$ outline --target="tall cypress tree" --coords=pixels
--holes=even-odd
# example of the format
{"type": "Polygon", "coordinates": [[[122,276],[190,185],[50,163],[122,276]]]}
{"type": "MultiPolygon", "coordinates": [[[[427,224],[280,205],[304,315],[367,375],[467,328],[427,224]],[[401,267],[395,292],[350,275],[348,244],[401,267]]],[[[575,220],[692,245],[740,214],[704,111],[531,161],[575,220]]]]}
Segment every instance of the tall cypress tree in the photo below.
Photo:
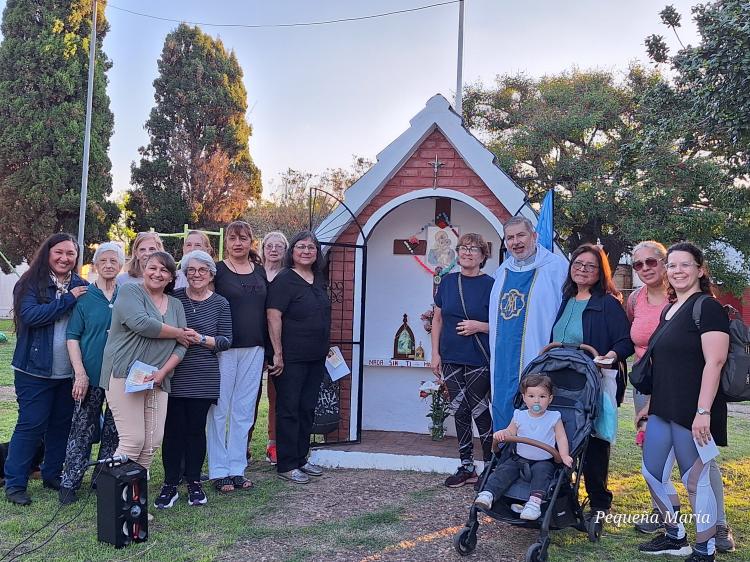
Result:
{"type": "Polygon", "coordinates": [[[247,94],[242,81],[243,72],[233,52],[228,54],[221,41],[205,34],[198,28],[182,24],[167,36],[158,66],[160,74],[154,83],[156,103],[146,124],[151,143],[140,149],[141,157],[139,165],[132,165],[132,183],[136,186],[131,192],[126,206],[131,213],[130,226],[137,230],[144,230],[150,227],[163,231],[179,232],[185,222],[195,226],[213,226],[241,216],[251,200],[259,197],[261,190],[260,173],[252,161],[248,146],[251,129],[245,118],[247,107],[247,94]]]}
{"type": "MultiPolygon", "coordinates": [[[[2,19],[3,42],[0,46],[0,249],[15,263],[31,257],[38,244],[53,232],[63,230],[76,233],[78,227],[87,81],[89,40],[91,27],[91,2],[87,0],[8,0],[2,19]]],[[[97,61],[95,73],[86,230],[86,242],[95,242],[105,239],[110,226],[119,215],[118,206],[104,199],[111,193],[111,164],[107,153],[113,129],[113,119],[106,90],[106,71],[112,66],[100,47],[108,28],[104,15],[105,2],[100,0],[97,27],[97,61]]]]}

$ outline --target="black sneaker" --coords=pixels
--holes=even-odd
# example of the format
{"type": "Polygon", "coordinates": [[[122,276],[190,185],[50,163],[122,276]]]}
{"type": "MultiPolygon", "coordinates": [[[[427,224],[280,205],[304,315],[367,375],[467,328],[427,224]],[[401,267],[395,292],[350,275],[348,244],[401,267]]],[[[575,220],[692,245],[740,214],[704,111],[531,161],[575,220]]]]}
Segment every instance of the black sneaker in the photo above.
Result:
{"type": "Polygon", "coordinates": [[[60,505],[67,505],[77,502],[78,498],[75,490],[61,486],[61,487],[58,493],[60,505]]]}
{"type": "Polygon", "coordinates": [[[640,533],[649,534],[653,534],[659,531],[664,532],[665,528],[664,523],[659,510],[654,508],[649,515],[645,517],[639,522],[634,524],[635,529],[640,533]]]}
{"type": "Polygon", "coordinates": [[[164,484],[159,495],[156,499],[153,505],[158,509],[164,509],[173,507],[179,497],[176,486],[168,485],[164,484]]]}
{"type": "Polygon", "coordinates": [[[197,482],[192,483],[187,483],[188,495],[188,504],[192,506],[198,506],[203,505],[207,503],[207,498],[203,490],[201,483],[197,482]]]}
{"type": "Polygon", "coordinates": [[[656,555],[661,554],[667,554],[677,556],[683,556],[692,554],[692,549],[688,543],[687,538],[675,539],[670,537],[666,534],[662,534],[655,537],[649,542],[643,543],[638,546],[639,551],[643,553],[656,555]]]}
{"type": "Polygon", "coordinates": [[[693,550],[689,557],[685,559],[685,562],[715,562],[715,555],[713,554],[707,555],[709,554],[703,554],[693,550]]]}
{"type": "Polygon", "coordinates": [[[33,502],[25,489],[7,490],[6,488],[6,498],[8,502],[21,506],[25,506],[29,505],[33,502]]]}
{"type": "Polygon", "coordinates": [[[716,525],[715,543],[715,547],[718,552],[722,553],[735,551],[735,543],[731,529],[728,525],[716,525]]]}
{"type": "Polygon", "coordinates": [[[456,472],[445,480],[445,486],[451,488],[456,488],[461,487],[467,484],[474,484],[479,479],[473,464],[470,469],[463,465],[458,468],[456,472]]]}

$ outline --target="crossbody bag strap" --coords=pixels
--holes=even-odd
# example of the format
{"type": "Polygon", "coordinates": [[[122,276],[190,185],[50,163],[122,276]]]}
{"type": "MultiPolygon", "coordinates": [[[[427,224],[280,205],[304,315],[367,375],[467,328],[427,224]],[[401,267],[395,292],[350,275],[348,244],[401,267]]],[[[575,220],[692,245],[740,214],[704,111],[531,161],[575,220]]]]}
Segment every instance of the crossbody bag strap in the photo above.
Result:
{"type": "MultiPolygon", "coordinates": [[[[460,299],[464,315],[466,320],[470,320],[468,316],[465,304],[462,287],[462,277],[460,271],[458,274],[458,286],[460,299]]],[[[476,341],[489,366],[490,363],[489,355],[483,346],[477,334],[473,334],[476,341]]]]}

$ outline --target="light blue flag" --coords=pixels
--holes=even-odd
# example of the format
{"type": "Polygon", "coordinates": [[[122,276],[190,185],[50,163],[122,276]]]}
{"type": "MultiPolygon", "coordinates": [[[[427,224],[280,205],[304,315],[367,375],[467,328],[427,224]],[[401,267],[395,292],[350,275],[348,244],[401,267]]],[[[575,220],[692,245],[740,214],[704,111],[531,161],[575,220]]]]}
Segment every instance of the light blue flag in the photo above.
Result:
{"type": "Polygon", "coordinates": [[[545,196],[543,201],[536,228],[538,236],[538,243],[548,250],[553,251],[554,233],[553,202],[554,194],[554,190],[549,190],[545,196]]]}

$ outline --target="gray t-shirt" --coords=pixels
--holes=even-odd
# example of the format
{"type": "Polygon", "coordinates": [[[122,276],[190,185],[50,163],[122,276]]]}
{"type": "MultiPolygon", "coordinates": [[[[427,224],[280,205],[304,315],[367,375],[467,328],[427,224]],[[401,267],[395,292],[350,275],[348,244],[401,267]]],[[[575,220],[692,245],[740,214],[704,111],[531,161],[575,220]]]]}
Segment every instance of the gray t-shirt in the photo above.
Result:
{"type": "Polygon", "coordinates": [[[71,378],[73,375],[73,368],[69,356],[66,343],[66,332],[70,314],[66,314],[59,319],[54,323],[52,373],[50,378],[55,379],[60,379],[71,378]]]}

